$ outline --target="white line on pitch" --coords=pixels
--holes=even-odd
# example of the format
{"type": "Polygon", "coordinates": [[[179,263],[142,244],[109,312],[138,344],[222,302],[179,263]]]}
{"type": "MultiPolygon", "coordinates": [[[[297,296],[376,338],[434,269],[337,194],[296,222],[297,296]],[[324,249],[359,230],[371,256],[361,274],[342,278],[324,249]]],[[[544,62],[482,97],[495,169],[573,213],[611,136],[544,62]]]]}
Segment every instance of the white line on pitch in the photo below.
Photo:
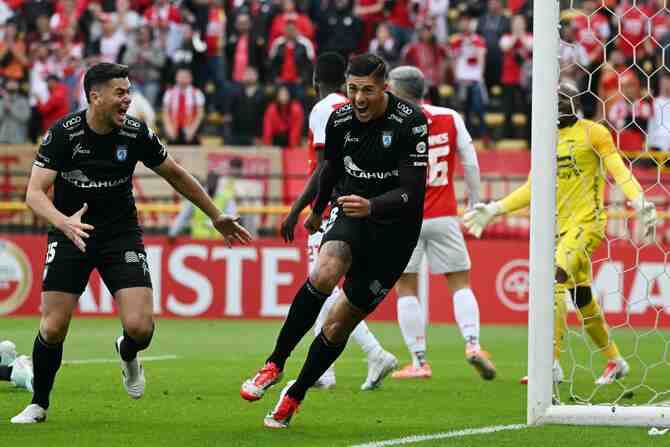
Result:
{"type": "Polygon", "coordinates": [[[451,438],[457,438],[467,436],[492,433],[509,430],[519,430],[529,427],[524,424],[514,424],[510,425],[500,425],[476,428],[467,429],[438,433],[423,435],[417,435],[394,439],[355,445],[351,447],[378,447],[391,446],[429,441],[433,440],[451,438]]]}
{"type": "MultiPolygon", "coordinates": [[[[66,364],[76,365],[79,364],[96,364],[111,363],[115,363],[120,362],[118,358],[101,358],[97,359],[70,360],[65,360],[61,363],[66,364]]],[[[168,355],[148,356],[140,356],[141,362],[153,361],[174,360],[179,358],[177,355],[169,354],[168,355]]]]}

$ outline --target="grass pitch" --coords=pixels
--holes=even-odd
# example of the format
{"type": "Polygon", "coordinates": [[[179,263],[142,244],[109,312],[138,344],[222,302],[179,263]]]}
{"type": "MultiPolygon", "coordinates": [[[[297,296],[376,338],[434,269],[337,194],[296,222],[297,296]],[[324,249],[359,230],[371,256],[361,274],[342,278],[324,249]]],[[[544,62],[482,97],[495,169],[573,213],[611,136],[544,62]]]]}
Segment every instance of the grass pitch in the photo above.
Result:
{"type": "MultiPolygon", "coordinates": [[[[113,346],[120,327],[116,319],[74,319],[64,351],[64,360],[90,360],[94,362],[64,364],[58,375],[46,424],[15,426],[8,421],[30,401],[30,394],[0,382],[0,440],[22,446],[305,446],[345,446],[473,428],[525,423],[526,389],[517,382],[526,370],[526,327],[483,327],[481,336],[485,348],[491,351],[499,373],[494,382],[484,382],[464,360],[463,344],[456,326],[431,326],[428,333],[428,357],[433,369],[433,379],[422,381],[398,381],[388,378],[379,391],[365,392],[358,390],[368,371],[360,349],[352,342],[336,365],[337,387],[328,391],[311,391],[287,430],[272,430],[262,427],[263,416],[274,406],[282,384],[272,388],[260,402],[248,403],[239,397],[239,385],[259,368],[272,347],[281,322],[158,320],[154,341],[144,356],[178,356],[174,359],[146,362],[147,390],[143,399],[134,402],[124,392],[113,346]]],[[[548,426],[411,443],[420,446],[569,446],[602,445],[651,446],[670,445],[670,435],[649,437],[645,428],[624,428],[548,426]]],[[[632,375],[622,385],[614,385],[594,391],[586,371],[576,370],[573,390],[601,402],[615,399],[632,386],[640,383],[645,366],[662,360],[664,343],[636,343],[634,333],[619,331],[615,334],[624,354],[634,356],[632,375]]],[[[0,339],[12,339],[22,353],[30,353],[37,326],[36,318],[16,319],[2,318],[0,339]]],[[[371,323],[371,328],[385,347],[404,363],[409,359],[397,325],[389,323],[371,323]]],[[[646,385],[625,402],[636,403],[649,398],[644,389],[667,389],[667,369],[647,369],[646,385]]],[[[288,361],[284,382],[296,377],[312,338],[311,332],[288,361]]],[[[593,361],[599,372],[603,362],[597,354],[590,356],[577,338],[574,352],[581,365],[593,361]]],[[[561,386],[562,399],[568,400],[571,384],[561,386]]],[[[567,355],[563,366],[569,375],[572,364],[567,355]]]]}

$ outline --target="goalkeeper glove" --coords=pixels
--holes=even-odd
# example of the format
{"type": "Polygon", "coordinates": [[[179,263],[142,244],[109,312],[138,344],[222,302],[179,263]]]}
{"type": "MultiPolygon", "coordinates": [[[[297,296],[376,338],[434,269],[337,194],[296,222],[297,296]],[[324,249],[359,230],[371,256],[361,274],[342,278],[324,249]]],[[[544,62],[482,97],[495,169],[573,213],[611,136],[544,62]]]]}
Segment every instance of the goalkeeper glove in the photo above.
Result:
{"type": "Polygon", "coordinates": [[[631,206],[635,209],[638,221],[642,224],[644,238],[646,238],[654,235],[655,228],[657,224],[657,217],[655,205],[651,202],[645,200],[644,196],[640,195],[638,198],[631,202],[631,206]]]}
{"type": "Polygon", "coordinates": [[[499,202],[492,202],[488,203],[478,203],[464,213],[464,224],[469,233],[478,238],[480,238],[483,231],[493,218],[503,213],[502,207],[499,202]]]}

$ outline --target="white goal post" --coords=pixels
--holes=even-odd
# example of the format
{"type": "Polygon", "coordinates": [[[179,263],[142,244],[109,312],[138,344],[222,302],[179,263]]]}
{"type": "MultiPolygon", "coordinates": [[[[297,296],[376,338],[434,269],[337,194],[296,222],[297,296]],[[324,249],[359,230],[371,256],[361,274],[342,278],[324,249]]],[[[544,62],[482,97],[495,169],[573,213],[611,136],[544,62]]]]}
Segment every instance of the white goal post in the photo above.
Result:
{"type": "Polygon", "coordinates": [[[644,426],[670,427],[670,407],[649,405],[629,406],[608,404],[594,405],[552,405],[552,383],[554,312],[553,307],[554,285],[554,248],[557,126],[558,113],[559,51],[559,26],[560,6],[558,0],[534,0],[534,28],[532,94],[531,220],[530,225],[530,295],[529,310],[527,423],[531,425],[551,423],[560,424],[589,425],[644,426]]]}

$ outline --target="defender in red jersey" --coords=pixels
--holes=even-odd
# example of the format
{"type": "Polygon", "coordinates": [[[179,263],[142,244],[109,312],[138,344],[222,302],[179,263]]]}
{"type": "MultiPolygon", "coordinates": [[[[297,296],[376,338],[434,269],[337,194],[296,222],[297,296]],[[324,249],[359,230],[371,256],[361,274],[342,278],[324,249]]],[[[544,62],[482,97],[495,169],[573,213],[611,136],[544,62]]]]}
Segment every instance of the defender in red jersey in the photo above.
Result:
{"type": "MultiPolygon", "coordinates": [[[[426,358],[425,318],[418,297],[418,272],[425,252],[431,272],[444,274],[452,291],[455,319],[466,342],[465,351],[466,359],[486,381],[493,379],[496,373],[494,365],[490,362],[488,353],[482,350],[479,343],[479,310],[477,301],[470,287],[469,272],[471,264],[461,230],[453,183],[453,174],[457,151],[464,169],[469,203],[474,205],[479,198],[479,167],[472,140],[460,115],[451,109],[423,104],[422,109],[428,121],[427,127],[416,127],[411,131],[417,135],[428,134],[428,149],[429,167],[424,204],[423,223],[418,243],[405,271],[396,284],[398,320],[404,338],[412,357],[412,363],[391,375],[396,379],[428,378],[433,375],[426,358]]],[[[423,73],[415,67],[403,66],[391,71],[389,76],[392,94],[418,104],[423,96],[425,86],[423,73]]]]}

